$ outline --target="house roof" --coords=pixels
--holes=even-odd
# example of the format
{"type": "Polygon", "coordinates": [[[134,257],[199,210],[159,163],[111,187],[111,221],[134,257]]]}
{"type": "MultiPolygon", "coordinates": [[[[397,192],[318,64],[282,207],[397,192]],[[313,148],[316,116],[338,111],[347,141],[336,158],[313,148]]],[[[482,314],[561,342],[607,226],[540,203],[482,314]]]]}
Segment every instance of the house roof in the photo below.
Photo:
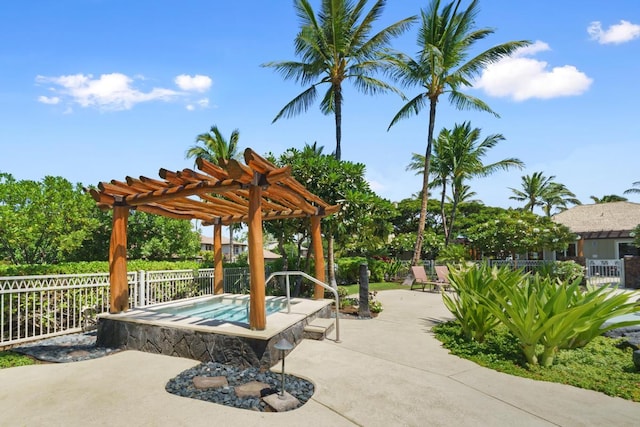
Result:
{"type": "Polygon", "coordinates": [[[628,202],[614,202],[610,203],[606,203],[575,206],[552,217],[555,222],[565,225],[573,232],[580,234],[584,239],[607,238],[626,238],[630,237],[630,232],[640,224],[640,204],[628,202]]]}
{"type": "MultiPolygon", "coordinates": [[[[200,235],[200,240],[201,244],[208,244],[212,245],[214,244],[213,237],[200,235]]],[[[221,241],[222,245],[229,245],[229,238],[223,235],[222,237],[221,235],[221,241]]],[[[247,246],[247,242],[241,242],[234,240],[234,245],[239,246],[247,246]]]]}
{"type": "Polygon", "coordinates": [[[267,260],[273,260],[282,258],[282,256],[266,249],[263,249],[264,259],[267,260]]]}

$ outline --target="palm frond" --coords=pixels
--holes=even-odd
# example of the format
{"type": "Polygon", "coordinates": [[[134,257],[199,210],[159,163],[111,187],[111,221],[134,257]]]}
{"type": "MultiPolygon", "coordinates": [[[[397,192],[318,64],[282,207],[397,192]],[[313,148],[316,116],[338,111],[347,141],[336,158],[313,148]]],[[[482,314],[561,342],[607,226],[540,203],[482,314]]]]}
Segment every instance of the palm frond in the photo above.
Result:
{"type": "Polygon", "coordinates": [[[387,131],[395,124],[400,120],[408,117],[413,115],[417,115],[427,104],[428,97],[427,99],[423,94],[418,94],[417,96],[407,102],[394,117],[391,121],[389,125],[387,131]]]}
{"type": "Polygon", "coordinates": [[[303,112],[307,111],[309,107],[313,104],[317,96],[316,86],[313,85],[301,93],[297,96],[291,101],[287,104],[283,108],[276,116],[273,120],[272,123],[283,117],[288,118],[295,116],[303,112]]]}

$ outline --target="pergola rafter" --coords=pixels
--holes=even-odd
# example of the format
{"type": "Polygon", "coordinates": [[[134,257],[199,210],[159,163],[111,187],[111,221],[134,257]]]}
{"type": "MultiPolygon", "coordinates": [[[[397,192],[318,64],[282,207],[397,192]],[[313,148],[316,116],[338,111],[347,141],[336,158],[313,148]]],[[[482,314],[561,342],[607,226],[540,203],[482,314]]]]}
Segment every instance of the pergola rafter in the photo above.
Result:
{"type": "MultiPolygon", "coordinates": [[[[311,218],[313,246],[316,260],[316,277],[325,282],[320,227],[320,218],[339,211],[339,206],[329,204],[310,192],[291,176],[291,170],[289,166],[279,168],[249,149],[244,152],[245,164],[230,159],[221,167],[198,157],[196,163],[200,172],[189,169],[179,171],[159,170],[160,179],[126,177],[125,182],[115,180],[99,183],[98,188],[88,190],[101,209],[114,209],[114,219],[110,250],[111,311],[119,312],[127,309],[128,291],[126,272],[126,228],[129,209],[136,209],[148,213],[178,219],[196,219],[202,221],[203,225],[214,225],[215,275],[215,293],[222,293],[222,258],[218,256],[221,248],[220,226],[241,222],[247,223],[249,227],[249,257],[251,272],[251,283],[250,328],[255,329],[264,329],[266,322],[264,302],[264,263],[262,256],[262,221],[280,219],[311,218]]],[[[321,298],[323,294],[322,288],[316,287],[315,297],[321,298]]]]}

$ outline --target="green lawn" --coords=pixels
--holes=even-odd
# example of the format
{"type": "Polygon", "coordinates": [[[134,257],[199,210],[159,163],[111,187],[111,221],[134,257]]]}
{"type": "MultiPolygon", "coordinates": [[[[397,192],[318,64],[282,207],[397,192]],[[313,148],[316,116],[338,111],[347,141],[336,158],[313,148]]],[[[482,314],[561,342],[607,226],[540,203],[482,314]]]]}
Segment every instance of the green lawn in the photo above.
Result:
{"type": "MultiPolygon", "coordinates": [[[[369,291],[377,291],[397,289],[408,289],[408,287],[404,286],[400,283],[388,282],[381,282],[377,283],[369,283],[369,291]]],[[[359,284],[352,284],[354,285],[342,286],[341,287],[347,289],[348,295],[357,294],[359,293],[359,284]]]]}
{"type": "Polygon", "coordinates": [[[632,348],[622,340],[599,336],[582,348],[570,350],[560,350],[553,365],[548,368],[538,366],[528,367],[515,338],[504,328],[498,328],[486,336],[485,342],[481,343],[466,340],[463,336],[461,328],[457,322],[449,322],[434,327],[435,335],[451,353],[475,362],[483,366],[502,372],[531,379],[567,384],[586,389],[598,391],[609,395],[640,402],[640,372],[635,368],[632,358],[632,348]]]}
{"type": "Polygon", "coordinates": [[[0,369],[21,366],[31,365],[37,363],[35,360],[27,356],[21,355],[21,354],[9,351],[0,351],[0,369]]]}

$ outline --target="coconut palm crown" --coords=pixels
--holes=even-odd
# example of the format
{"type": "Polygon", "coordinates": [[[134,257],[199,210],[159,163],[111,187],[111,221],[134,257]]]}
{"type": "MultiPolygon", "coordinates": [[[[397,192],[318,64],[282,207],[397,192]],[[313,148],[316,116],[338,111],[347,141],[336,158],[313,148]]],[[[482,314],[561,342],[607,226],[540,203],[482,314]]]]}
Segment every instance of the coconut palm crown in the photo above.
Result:
{"type": "Polygon", "coordinates": [[[368,0],[322,0],[319,12],[317,16],[308,0],[295,0],[294,5],[301,27],[295,39],[295,54],[302,60],[293,61],[268,62],[261,66],[274,68],[287,80],[293,80],[304,86],[310,85],[292,100],[275,116],[273,123],[283,117],[290,118],[308,110],[318,96],[317,86],[326,85],[327,89],[320,104],[321,111],[327,115],[334,113],[335,120],[336,140],[335,158],[341,160],[342,111],[343,97],[343,81],[352,80],[356,89],[367,94],[375,94],[390,91],[402,94],[395,88],[374,76],[383,64],[379,59],[386,50],[391,39],[403,33],[417,18],[411,17],[399,21],[370,36],[374,24],[381,16],[386,0],[377,0],[366,15],[364,9],[368,0]]]}

